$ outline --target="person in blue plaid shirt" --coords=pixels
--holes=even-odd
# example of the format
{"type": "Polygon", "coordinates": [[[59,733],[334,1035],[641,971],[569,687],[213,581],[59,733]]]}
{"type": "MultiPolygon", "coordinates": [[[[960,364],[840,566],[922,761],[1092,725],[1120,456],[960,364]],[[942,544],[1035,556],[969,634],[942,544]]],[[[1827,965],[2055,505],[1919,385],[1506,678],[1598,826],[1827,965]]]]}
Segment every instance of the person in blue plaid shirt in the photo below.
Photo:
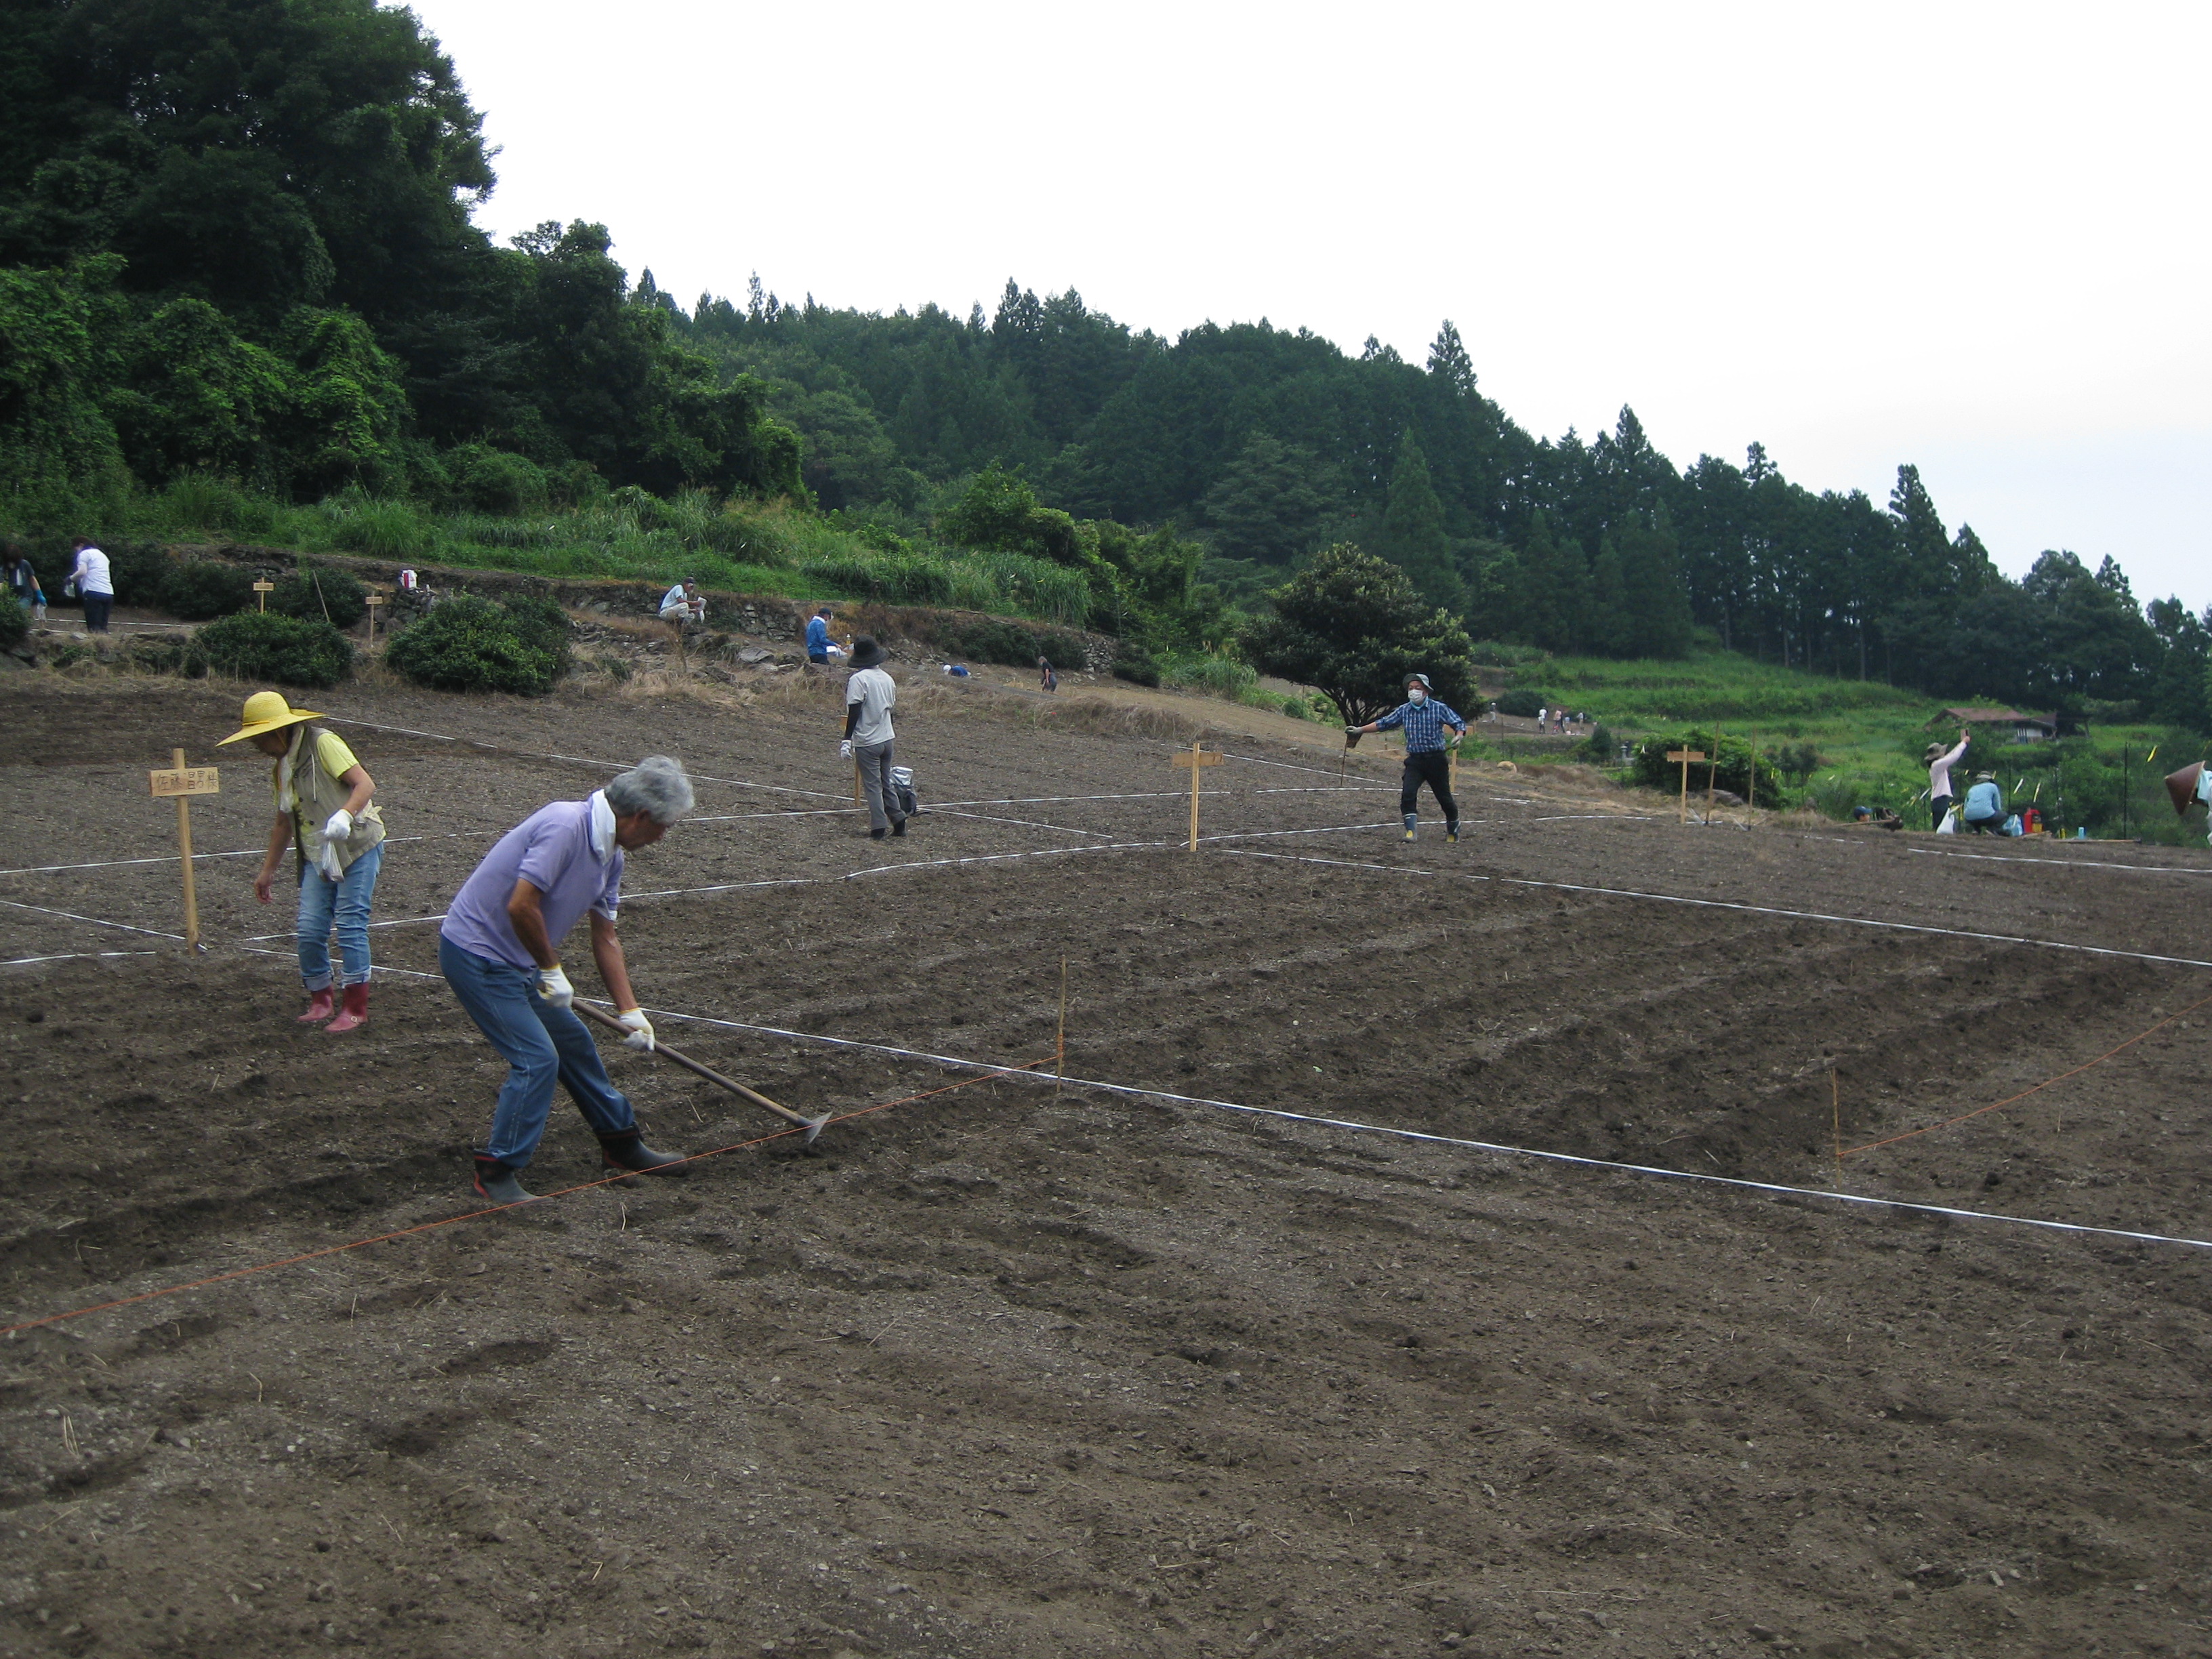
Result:
{"type": "Polygon", "coordinates": [[[1446,816],[1446,840],[1455,842],[1459,837],[1459,812],[1449,784],[1449,750],[1467,734],[1468,724],[1451,707],[1431,696],[1429,678],[1425,674],[1413,674],[1406,681],[1407,701],[1397,708],[1368,725],[1346,727],[1348,738],[1362,732],[1402,728],[1406,733],[1407,752],[1401,775],[1401,804],[1406,842],[1416,840],[1418,795],[1421,786],[1425,781],[1446,816]],[[1448,728],[1453,734],[1448,744],[1443,733],[1448,728]]]}

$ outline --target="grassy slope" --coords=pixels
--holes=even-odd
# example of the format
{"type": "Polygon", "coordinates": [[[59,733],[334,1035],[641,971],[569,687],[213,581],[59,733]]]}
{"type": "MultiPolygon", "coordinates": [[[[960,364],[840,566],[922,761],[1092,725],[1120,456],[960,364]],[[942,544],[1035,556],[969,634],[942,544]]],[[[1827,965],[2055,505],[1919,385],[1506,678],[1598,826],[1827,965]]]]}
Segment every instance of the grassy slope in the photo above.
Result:
{"type": "MultiPolygon", "coordinates": [[[[1754,738],[1762,750],[1810,743],[1823,762],[1806,788],[1806,803],[1839,817],[1858,804],[1894,807],[1919,826],[1912,804],[1926,787],[1919,756],[1930,738],[1951,732],[1925,725],[1947,702],[1875,682],[1830,678],[1717,651],[1676,661],[1563,658],[1516,670],[1516,683],[1537,688],[1629,737],[1698,725],[1754,738]]],[[[2128,834],[2202,844],[2199,823],[2177,824],[2158,780],[2160,775],[2207,754],[2203,738],[2147,724],[2096,726],[2085,736],[2051,745],[1977,743],[1966,759],[1968,770],[1995,769],[2009,796],[2067,805],[2067,823],[2087,823],[2093,836],[2121,834],[2124,778],[2128,834]],[[2142,757],[2155,745],[2159,757],[2148,766],[2142,757]]]]}

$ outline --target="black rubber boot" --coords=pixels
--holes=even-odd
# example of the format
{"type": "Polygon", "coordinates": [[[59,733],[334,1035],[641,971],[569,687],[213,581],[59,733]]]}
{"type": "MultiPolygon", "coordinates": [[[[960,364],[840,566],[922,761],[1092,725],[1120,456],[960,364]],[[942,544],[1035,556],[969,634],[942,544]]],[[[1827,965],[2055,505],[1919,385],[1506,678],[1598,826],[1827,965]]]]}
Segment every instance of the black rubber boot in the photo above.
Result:
{"type": "Polygon", "coordinates": [[[903,837],[907,833],[908,819],[902,817],[891,825],[890,835],[895,837],[903,837]]]}
{"type": "Polygon", "coordinates": [[[535,1196],[522,1188],[514,1170],[500,1160],[478,1154],[475,1158],[474,1192],[478,1196],[496,1204],[514,1204],[535,1201],[535,1196]]]}
{"type": "Polygon", "coordinates": [[[618,1135],[600,1137],[604,1161],[609,1168],[635,1173],[685,1176],[690,1172],[684,1155],[661,1152],[646,1146],[643,1141],[641,1130],[633,1129],[618,1135]]]}

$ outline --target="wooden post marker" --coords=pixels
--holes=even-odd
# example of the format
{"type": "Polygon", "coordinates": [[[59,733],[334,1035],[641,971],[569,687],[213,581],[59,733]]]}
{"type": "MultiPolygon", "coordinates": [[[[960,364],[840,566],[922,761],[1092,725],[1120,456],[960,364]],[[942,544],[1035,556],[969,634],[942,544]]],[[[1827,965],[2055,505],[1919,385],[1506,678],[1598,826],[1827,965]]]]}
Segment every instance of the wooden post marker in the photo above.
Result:
{"type": "Polygon", "coordinates": [[[1709,759],[1707,815],[1709,821],[1713,811],[1720,741],[1719,734],[1716,732],[1716,751],[1709,759]]]}
{"type": "Polygon", "coordinates": [[[150,793],[155,798],[174,797],[176,801],[187,944],[193,951],[200,950],[188,799],[192,795],[219,793],[219,775],[216,767],[187,768],[184,749],[173,749],[173,765],[171,769],[154,769],[149,772],[150,793]]]}
{"type": "Polygon", "coordinates": [[[1220,752],[1205,750],[1200,742],[1194,740],[1190,750],[1176,752],[1171,758],[1172,765],[1190,770],[1192,784],[1188,850],[1194,853],[1198,844],[1201,769],[1223,764],[1224,757],[1220,752]]]}
{"type": "Polygon", "coordinates": [[[369,649],[373,651],[374,647],[378,608],[388,602],[386,596],[380,592],[371,591],[365,597],[365,602],[368,609],[367,613],[368,628],[368,641],[369,649]]]}
{"type": "Polygon", "coordinates": [[[252,589],[258,595],[258,609],[265,613],[266,605],[266,595],[275,590],[276,583],[264,580],[258,580],[252,583],[252,589]]]}
{"type": "Polygon", "coordinates": [[[1666,757],[1668,762],[1680,763],[1681,769],[1680,804],[1678,817],[1678,822],[1686,823],[1686,797],[1688,773],[1691,763],[1706,761],[1707,756],[1702,751],[1685,749],[1668,751],[1666,757]]]}

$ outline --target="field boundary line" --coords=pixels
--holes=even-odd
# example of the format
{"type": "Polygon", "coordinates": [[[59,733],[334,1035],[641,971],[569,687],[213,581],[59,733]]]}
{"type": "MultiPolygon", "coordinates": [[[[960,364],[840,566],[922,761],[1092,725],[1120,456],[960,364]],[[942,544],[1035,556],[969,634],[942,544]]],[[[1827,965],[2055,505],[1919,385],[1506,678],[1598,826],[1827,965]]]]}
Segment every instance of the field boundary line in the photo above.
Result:
{"type": "Polygon", "coordinates": [[[1948,849],[1909,848],[1905,850],[1912,855],[1948,857],[1980,861],[2034,864],[2067,868],[2113,870],[2130,872],[2203,878],[2212,875],[2212,869],[2137,865],[2112,861],[1968,854],[1948,849]]]}
{"type": "Polygon", "coordinates": [[[16,901],[0,899],[0,905],[46,915],[58,916],[99,926],[183,942],[184,936],[162,930],[152,929],[51,908],[30,904],[16,901]]]}
{"type": "Polygon", "coordinates": [[[2189,1013],[2212,1002],[2212,996],[2208,996],[2176,1012],[2098,1056],[2006,1098],[1932,1124],[1906,1131],[1859,1146],[1837,1149],[1838,1159],[1943,1129],[2014,1103],[2094,1067],[2189,1013]]]}
{"type": "MultiPolygon", "coordinates": [[[[1068,1087],[1087,1087],[1124,1096],[1158,1099],[1252,1115],[1612,1172],[1687,1181],[1717,1186],[1999,1224],[2212,1250],[2212,1240],[1932,1205],[1917,1201],[1644,1165],[1266,1107],[1069,1075],[1063,1080],[1068,1087]]],[[[988,1071],[992,1064],[897,1046],[654,1008],[647,1010],[652,1018],[673,1019],[988,1071]]],[[[1036,1081],[1053,1080],[1030,1071],[1018,1074],[1036,1081]]]]}
{"type": "MultiPolygon", "coordinates": [[[[373,1236],[15,1323],[0,1325],[0,1337],[12,1338],[20,1333],[234,1281],[521,1208],[641,1178],[637,1171],[626,1170],[537,1195],[525,1200],[472,1210],[373,1236]]],[[[843,1123],[999,1078],[1036,1075],[1031,1068],[1051,1065],[1058,1053],[1016,1066],[1006,1066],[951,1084],[829,1117],[821,1128],[843,1123]]],[[[659,1168],[665,1171],[754,1147],[802,1133],[802,1126],[793,1125],[742,1141],[687,1155],[659,1168]]]]}
{"type": "Polygon", "coordinates": [[[1224,854],[1322,864],[1395,874],[1421,876],[1664,902],[1853,927],[1905,932],[2097,955],[2159,964],[2212,969],[2212,961],[1914,923],[1796,910],[1735,901],[1717,900],[1516,877],[1479,875],[1428,868],[1262,852],[1255,849],[1222,848],[1224,854]]]}
{"type": "Polygon", "coordinates": [[[158,955],[158,951],[149,949],[138,951],[85,951],[47,954],[0,961],[0,967],[33,964],[70,959],[123,957],[158,955]]]}

